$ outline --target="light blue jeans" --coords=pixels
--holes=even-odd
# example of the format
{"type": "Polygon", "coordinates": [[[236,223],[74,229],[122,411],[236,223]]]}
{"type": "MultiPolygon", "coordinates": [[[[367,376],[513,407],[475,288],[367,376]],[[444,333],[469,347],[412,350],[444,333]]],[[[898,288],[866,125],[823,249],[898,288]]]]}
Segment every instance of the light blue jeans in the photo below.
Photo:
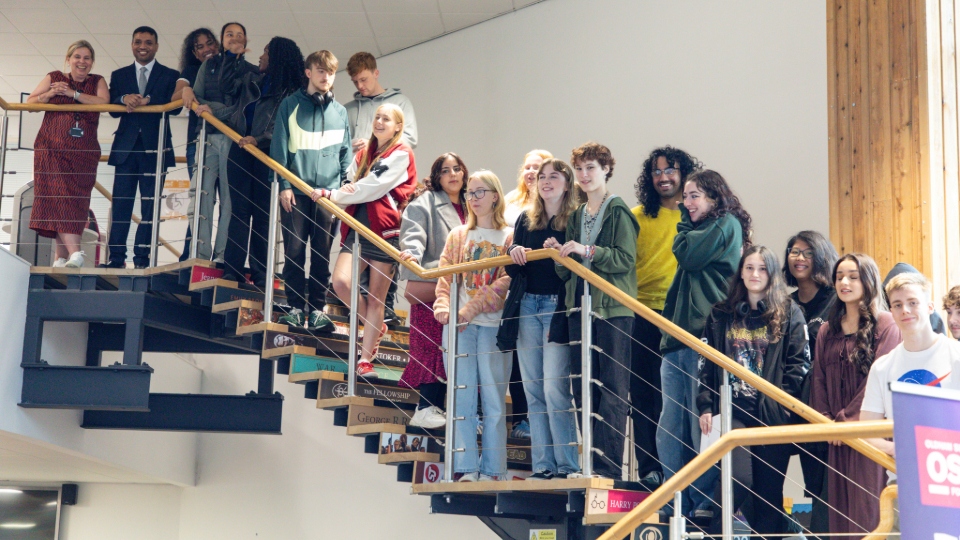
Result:
{"type": "Polygon", "coordinates": [[[531,430],[532,466],[534,472],[549,472],[563,475],[579,471],[576,423],[570,383],[570,346],[547,342],[552,317],[557,308],[557,295],[536,295],[527,293],[521,300],[517,355],[528,405],[528,418],[531,430]]]}
{"type": "MultiPolygon", "coordinates": [[[[664,354],[661,366],[661,379],[663,398],[663,407],[656,435],[657,452],[662,464],[664,479],[669,479],[699,453],[701,433],[696,398],[699,391],[699,354],[692,349],[685,348],[664,354]]],[[[712,467],[685,491],[683,504],[684,512],[689,515],[693,510],[706,506],[713,493],[713,486],[717,473],[712,467]]]]}
{"type": "MultiPolygon", "coordinates": [[[[466,386],[455,391],[455,416],[465,418],[455,424],[454,449],[464,448],[463,452],[454,452],[454,471],[460,473],[479,473],[499,478],[506,475],[507,469],[505,401],[512,365],[512,355],[500,352],[496,344],[497,327],[489,327],[469,324],[457,336],[456,386],[466,386]],[[483,450],[481,458],[477,444],[477,431],[479,419],[477,411],[478,387],[484,421],[484,427],[481,440],[483,450]]],[[[444,326],[443,347],[447,347],[447,327],[444,326]]]]}

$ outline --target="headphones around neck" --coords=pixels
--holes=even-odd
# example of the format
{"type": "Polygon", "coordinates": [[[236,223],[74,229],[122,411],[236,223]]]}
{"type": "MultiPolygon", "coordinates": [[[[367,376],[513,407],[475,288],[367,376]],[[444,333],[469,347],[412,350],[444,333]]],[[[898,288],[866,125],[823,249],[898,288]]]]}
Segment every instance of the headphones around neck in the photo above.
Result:
{"type": "Polygon", "coordinates": [[[314,102],[317,106],[324,107],[332,101],[334,96],[332,92],[328,91],[328,92],[321,94],[318,92],[310,95],[310,97],[314,102]]]}
{"type": "MultiPolygon", "coordinates": [[[[749,302],[744,301],[737,304],[736,308],[736,313],[741,317],[745,317],[749,315],[751,308],[749,302]]],[[[761,313],[766,313],[767,307],[764,301],[760,300],[757,305],[757,310],[761,313]]]]}

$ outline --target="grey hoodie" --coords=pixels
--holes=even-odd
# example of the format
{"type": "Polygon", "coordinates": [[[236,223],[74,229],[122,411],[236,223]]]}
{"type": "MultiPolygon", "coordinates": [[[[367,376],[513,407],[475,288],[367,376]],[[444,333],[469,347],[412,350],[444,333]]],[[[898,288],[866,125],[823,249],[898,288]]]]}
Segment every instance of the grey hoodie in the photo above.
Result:
{"type": "Polygon", "coordinates": [[[417,125],[413,106],[409,99],[396,88],[389,88],[379,95],[371,97],[364,97],[358,92],[354,92],[354,100],[345,105],[348,115],[351,132],[354,138],[369,139],[372,135],[372,125],[377,108],[384,103],[391,103],[400,107],[404,115],[404,125],[403,140],[414,150],[418,143],[417,125]]]}

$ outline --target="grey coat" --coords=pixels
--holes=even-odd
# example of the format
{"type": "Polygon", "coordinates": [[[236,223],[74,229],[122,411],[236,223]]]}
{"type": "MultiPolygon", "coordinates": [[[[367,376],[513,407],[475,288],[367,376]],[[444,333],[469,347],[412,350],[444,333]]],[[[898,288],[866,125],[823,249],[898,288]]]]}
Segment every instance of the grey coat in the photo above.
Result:
{"type": "MultiPolygon", "coordinates": [[[[415,256],[423,268],[430,269],[438,267],[448,234],[454,228],[462,224],[458,214],[446,193],[442,191],[425,191],[405,208],[402,216],[400,242],[400,250],[409,252],[415,256]]],[[[422,281],[437,281],[435,280],[423,280],[402,266],[399,280],[422,281]]]]}

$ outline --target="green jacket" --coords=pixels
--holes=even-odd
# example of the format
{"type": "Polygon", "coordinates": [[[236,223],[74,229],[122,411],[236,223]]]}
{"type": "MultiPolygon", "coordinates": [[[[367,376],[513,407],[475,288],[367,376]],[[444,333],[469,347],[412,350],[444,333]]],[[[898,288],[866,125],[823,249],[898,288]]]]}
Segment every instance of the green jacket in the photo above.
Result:
{"type": "MultiPolygon", "coordinates": [[[[678,232],[673,243],[673,252],[678,262],[678,269],[668,291],[662,315],[697,338],[701,339],[706,319],[715,304],[727,298],[729,279],[736,274],[743,246],[742,229],[740,222],[731,214],[709,219],[696,223],[691,222],[688,210],[681,205],[681,220],[677,227],[678,232]]],[[[661,354],[685,348],[680,342],[663,331],[661,354]]]]}
{"type": "MultiPolygon", "coordinates": [[[[313,188],[337,189],[344,183],[348,169],[353,159],[350,130],[347,121],[347,114],[344,107],[332,99],[323,106],[301,89],[283,100],[277,110],[270,150],[270,157],[288,169],[313,188]]],[[[280,177],[280,190],[291,189],[290,182],[280,177]]]]}
{"type": "MultiPolygon", "coordinates": [[[[608,203],[597,239],[595,252],[591,265],[591,270],[633,298],[636,294],[637,284],[635,263],[636,257],[636,242],[639,232],[639,225],[629,208],[621,198],[617,197],[608,203]]],[[[592,309],[604,318],[621,317],[634,317],[634,312],[608,296],[597,288],[591,288],[592,309]]],[[[568,312],[575,307],[577,276],[565,267],[557,265],[556,270],[558,275],[565,280],[565,299],[568,312]]],[[[567,224],[566,239],[581,242],[580,231],[581,217],[587,204],[582,204],[571,216],[567,224]]],[[[578,255],[570,255],[575,260],[582,263],[582,258],[578,255]]]]}

